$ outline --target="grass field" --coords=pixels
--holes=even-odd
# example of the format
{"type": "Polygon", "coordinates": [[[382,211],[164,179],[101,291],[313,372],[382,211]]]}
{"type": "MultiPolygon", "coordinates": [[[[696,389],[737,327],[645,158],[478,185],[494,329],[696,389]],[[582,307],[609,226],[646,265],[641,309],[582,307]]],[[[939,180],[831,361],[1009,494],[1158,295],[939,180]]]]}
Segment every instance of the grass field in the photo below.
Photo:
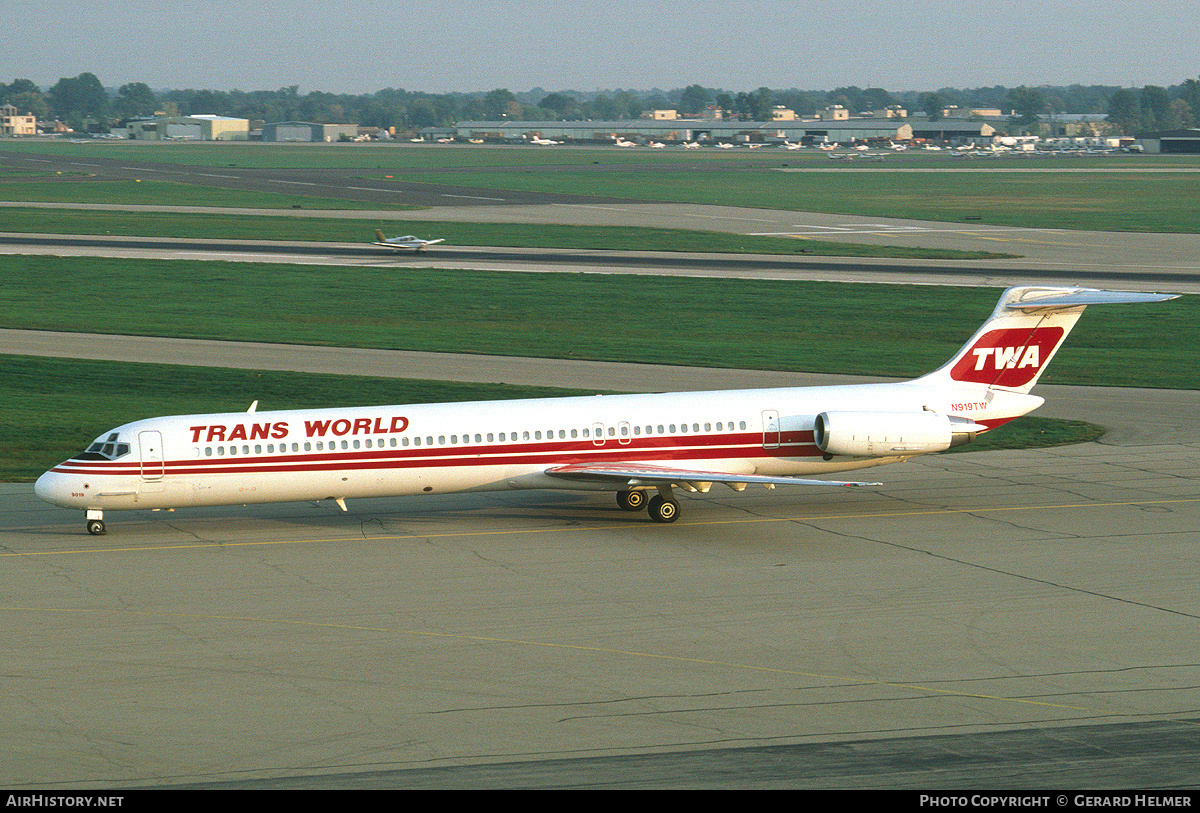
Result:
{"type": "MultiPolygon", "coordinates": [[[[470,184],[490,189],[578,194],[582,188],[597,196],[661,202],[736,206],[954,222],[971,222],[1022,227],[1084,230],[1195,233],[1200,231],[1200,174],[1081,173],[1064,175],[957,171],[941,173],[889,173],[850,169],[844,172],[804,172],[772,173],[768,181],[761,171],[732,170],[710,173],[677,173],[649,178],[645,172],[597,172],[568,170],[524,174],[481,171],[472,174],[470,184]]],[[[431,173],[413,172],[405,180],[435,182],[443,177],[431,173]]]]}
{"type": "MultiPolygon", "coordinates": [[[[919,375],[947,360],[991,312],[1000,291],[993,289],[601,275],[422,270],[392,267],[344,269],[272,264],[0,256],[0,324],[4,327],[550,357],[884,375],[919,375]]],[[[1193,364],[1200,299],[1188,297],[1156,306],[1115,306],[1090,309],[1047,374],[1048,382],[1200,388],[1200,373],[1193,364]]]]}
{"type": "MultiPolygon", "coordinates": [[[[0,199],[17,202],[144,205],[154,205],[274,209],[291,209],[295,208],[340,210],[353,209],[387,209],[399,211],[416,208],[397,204],[369,204],[359,201],[313,197],[298,195],[224,189],[202,185],[157,181],[100,180],[72,176],[50,180],[42,178],[0,182],[0,199]]],[[[8,227],[10,217],[18,211],[9,206],[5,214],[5,231],[22,230],[8,227]]],[[[36,215],[46,220],[55,217],[40,210],[36,215]]]]}
{"type": "MultiPolygon", "coordinates": [[[[913,152],[889,155],[884,164],[832,165],[820,151],[740,150],[663,151],[609,148],[551,148],[408,144],[323,145],[99,142],[84,144],[47,141],[14,141],[3,149],[75,157],[106,157],[206,167],[344,169],[348,178],[365,178],[377,184],[397,179],[496,190],[536,191],[657,202],[707,204],[963,222],[1038,228],[1196,233],[1200,222],[1200,156],[1132,156],[955,160],[940,154],[913,152]]],[[[97,191],[68,192],[69,181],[52,184],[25,179],[0,185],[6,199],[79,201],[97,191]]],[[[155,195],[128,185],[105,192],[110,202],[145,203],[155,195]]],[[[301,204],[306,208],[356,208],[361,204],[312,200],[301,204]]],[[[195,201],[210,200],[214,192],[197,177],[195,201]]],[[[96,182],[81,178],[73,185],[85,187],[96,182]]],[[[179,195],[162,192],[158,197],[178,200],[179,195]]]]}

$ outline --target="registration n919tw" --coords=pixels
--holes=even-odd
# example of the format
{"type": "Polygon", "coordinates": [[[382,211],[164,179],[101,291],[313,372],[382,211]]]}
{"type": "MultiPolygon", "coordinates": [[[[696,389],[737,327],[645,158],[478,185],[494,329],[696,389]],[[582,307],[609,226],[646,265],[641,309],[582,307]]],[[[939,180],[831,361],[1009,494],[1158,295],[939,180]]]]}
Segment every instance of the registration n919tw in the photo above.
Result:
{"type": "Polygon", "coordinates": [[[201,414],[137,420],[107,431],[82,452],[41,475],[34,488],[39,497],[58,506],[85,510],[89,533],[103,534],[105,510],[153,509],[331,499],[345,510],[347,499],[506,489],[566,489],[615,492],[621,509],[647,511],[656,522],[674,522],[680,509],[673,489],[705,493],[716,483],[741,491],[750,485],[869,486],[880,483],[814,478],[899,461],[959,445],[1038,407],[1044,400],[1029,393],[1087,304],[1163,301],[1175,296],[1047,286],[1007,289],[990,318],[956,355],[939,369],[915,380],[876,384],[279,411],[201,414]]]}

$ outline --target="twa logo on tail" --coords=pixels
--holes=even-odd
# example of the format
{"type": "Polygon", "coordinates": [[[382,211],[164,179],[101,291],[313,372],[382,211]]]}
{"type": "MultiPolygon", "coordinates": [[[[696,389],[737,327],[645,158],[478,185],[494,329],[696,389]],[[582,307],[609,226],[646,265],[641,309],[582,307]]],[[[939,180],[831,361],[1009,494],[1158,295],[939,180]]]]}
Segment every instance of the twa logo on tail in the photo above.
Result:
{"type": "Polygon", "coordinates": [[[1009,387],[1021,387],[1036,378],[1044,364],[1048,362],[1067,333],[1062,327],[1051,326],[1031,330],[1023,328],[991,330],[985,333],[962,355],[952,369],[951,376],[953,380],[1009,387]]]}

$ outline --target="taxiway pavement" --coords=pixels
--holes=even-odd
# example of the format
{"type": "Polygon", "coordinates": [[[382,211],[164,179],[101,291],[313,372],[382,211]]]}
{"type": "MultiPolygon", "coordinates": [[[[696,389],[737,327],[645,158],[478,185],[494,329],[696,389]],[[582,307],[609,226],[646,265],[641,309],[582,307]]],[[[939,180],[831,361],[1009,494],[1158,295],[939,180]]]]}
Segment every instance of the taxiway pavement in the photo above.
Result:
{"type": "MultiPolygon", "coordinates": [[[[105,537],[88,537],[80,515],[37,502],[28,484],[0,486],[1,619],[0,659],[5,665],[1,782],[10,789],[162,787],[678,787],[1097,788],[1194,786],[1200,776],[1200,617],[1194,594],[1200,503],[1195,395],[1064,387],[1075,418],[1123,421],[1102,442],[1044,450],[937,455],[872,472],[885,486],[868,490],[752,490],[683,497],[683,518],[668,527],[619,511],[606,495],[536,492],[352,501],[345,515],[329,502],[112,515],[105,537]],[[1173,411],[1181,431],[1145,431],[1173,411]]],[[[663,369],[624,364],[619,370],[550,367],[553,383],[592,387],[602,381],[661,390],[663,369]]],[[[696,387],[726,386],[728,371],[681,371],[696,387]]],[[[244,364],[274,364],[271,348],[248,348],[244,364]]],[[[480,373],[498,381],[511,373],[483,356],[480,373]]],[[[395,358],[362,361],[386,370],[395,358]]]]}

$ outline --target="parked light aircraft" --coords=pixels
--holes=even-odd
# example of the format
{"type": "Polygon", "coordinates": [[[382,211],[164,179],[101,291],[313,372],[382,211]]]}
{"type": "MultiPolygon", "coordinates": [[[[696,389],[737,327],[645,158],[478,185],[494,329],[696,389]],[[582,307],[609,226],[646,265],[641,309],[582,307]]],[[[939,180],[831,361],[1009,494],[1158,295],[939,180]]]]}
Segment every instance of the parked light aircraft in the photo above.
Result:
{"type": "Polygon", "coordinates": [[[55,505],[85,510],[87,531],[104,534],[103,511],[332,499],[345,511],[345,499],[508,489],[565,489],[615,492],[621,509],[646,508],[655,522],[673,522],[680,511],[672,489],[706,493],[715,482],[741,492],[748,485],[880,485],[866,482],[805,479],[808,475],[828,474],[891,463],[960,445],[1041,405],[1044,399],[1029,393],[1087,304],[1160,302],[1176,295],[1051,287],[1017,287],[1004,292],[990,318],[946,364],[921,378],[902,382],[818,387],[627,395],[267,412],[223,413],[163,417],[131,422],[102,433],[87,449],[43,474],[34,485],[37,496],[55,505]]]}
{"type": "Polygon", "coordinates": [[[551,139],[536,137],[532,139],[528,142],[535,145],[547,146],[551,146],[560,144],[560,142],[551,139]]]}
{"type": "Polygon", "coordinates": [[[444,238],[426,240],[410,235],[390,238],[386,238],[380,229],[375,231],[377,241],[373,244],[397,250],[405,249],[420,252],[428,246],[444,242],[444,238]]]}

